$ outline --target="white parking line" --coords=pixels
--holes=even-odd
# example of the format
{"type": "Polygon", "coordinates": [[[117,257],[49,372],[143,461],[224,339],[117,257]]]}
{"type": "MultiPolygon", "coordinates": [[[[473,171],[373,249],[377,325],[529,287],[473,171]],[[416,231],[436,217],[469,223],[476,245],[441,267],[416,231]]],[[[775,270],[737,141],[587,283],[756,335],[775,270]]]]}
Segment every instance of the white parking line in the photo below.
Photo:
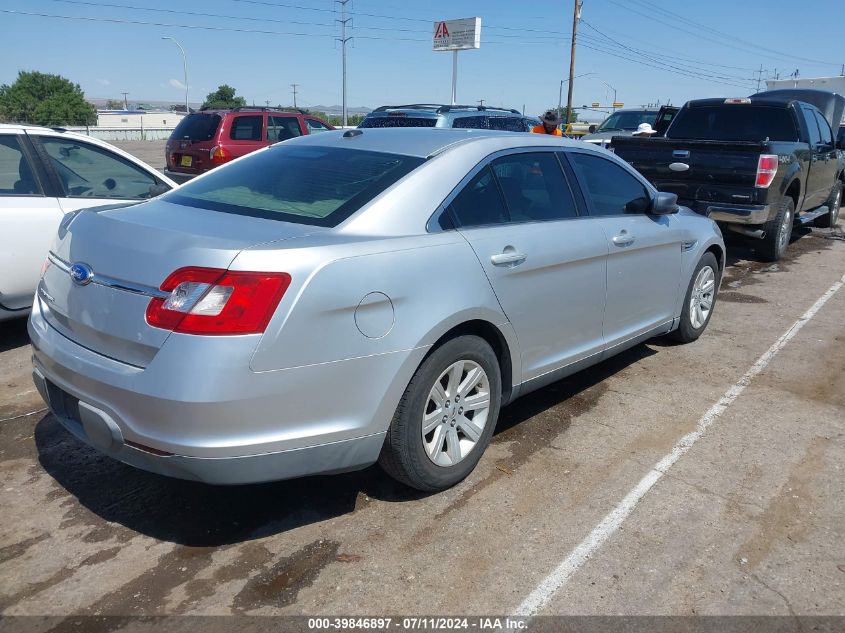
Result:
{"type": "Polygon", "coordinates": [[[703,435],[709,426],[734,402],[750,383],[753,378],[762,372],[777,354],[816,314],[845,283],[845,274],[841,279],[830,287],[749,369],[700,419],[695,430],[681,438],[667,455],[656,464],[623,499],[551,573],[530,593],[516,609],[514,616],[529,617],[536,615],[548,604],[555,594],[566,585],[573,575],[615,532],[632,512],[638,503],[645,495],[663,476],[703,435]]]}

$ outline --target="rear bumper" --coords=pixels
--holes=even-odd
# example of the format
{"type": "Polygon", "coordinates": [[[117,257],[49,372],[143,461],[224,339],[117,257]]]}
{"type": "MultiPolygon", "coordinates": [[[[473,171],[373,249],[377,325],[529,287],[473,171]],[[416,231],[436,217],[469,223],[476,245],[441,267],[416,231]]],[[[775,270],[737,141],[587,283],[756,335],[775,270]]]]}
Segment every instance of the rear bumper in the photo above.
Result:
{"type": "Polygon", "coordinates": [[[715,221],[720,222],[738,224],[763,224],[770,219],[771,205],[739,205],[724,203],[715,203],[696,201],[693,207],[697,212],[707,216],[715,221]]]}
{"type": "Polygon", "coordinates": [[[145,369],[133,367],[94,353],[63,336],[45,321],[37,302],[28,326],[33,349],[33,379],[38,389],[62,425],[83,442],[112,457],[136,467],[169,476],[218,484],[237,484],[279,480],[320,473],[331,473],[364,468],[377,460],[389,422],[413,369],[425,354],[425,348],[274,371],[254,372],[225,358],[205,358],[184,346],[192,341],[169,340],[145,369]]]}
{"type": "Polygon", "coordinates": [[[245,456],[208,458],[153,452],[148,448],[127,443],[117,421],[105,411],[77,398],[49,380],[36,367],[33,371],[33,381],[61,425],[80,441],[113,458],[140,469],[166,476],[218,485],[246,484],[294,478],[319,473],[323,474],[345,472],[363,468],[375,462],[383,444],[385,432],[362,437],[295,449],[245,456]]]}

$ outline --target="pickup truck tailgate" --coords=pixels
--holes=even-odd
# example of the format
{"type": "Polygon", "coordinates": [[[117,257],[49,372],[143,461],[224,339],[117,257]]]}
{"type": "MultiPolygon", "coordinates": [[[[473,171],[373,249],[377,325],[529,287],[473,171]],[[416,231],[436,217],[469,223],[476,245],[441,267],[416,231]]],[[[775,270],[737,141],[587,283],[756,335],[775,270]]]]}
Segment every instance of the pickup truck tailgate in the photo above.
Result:
{"type": "Polygon", "coordinates": [[[661,138],[649,139],[627,138],[614,138],[613,144],[616,154],[628,162],[643,175],[659,190],[677,194],[682,202],[694,200],[708,202],[735,203],[753,203],[756,194],[755,183],[759,155],[765,152],[766,144],[755,142],[710,141],[685,141],[661,138]]]}

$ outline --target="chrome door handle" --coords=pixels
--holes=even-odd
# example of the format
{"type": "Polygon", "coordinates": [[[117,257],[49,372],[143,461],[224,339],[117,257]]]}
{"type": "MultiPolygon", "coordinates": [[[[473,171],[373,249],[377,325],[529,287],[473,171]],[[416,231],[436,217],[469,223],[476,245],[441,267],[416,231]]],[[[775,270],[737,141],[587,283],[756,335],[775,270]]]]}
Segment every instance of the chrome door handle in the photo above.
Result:
{"type": "Polygon", "coordinates": [[[515,266],[523,263],[526,259],[526,255],[522,253],[511,250],[507,250],[505,252],[491,256],[490,260],[493,265],[498,266],[515,266]]]}
{"type": "Polygon", "coordinates": [[[622,247],[627,246],[635,242],[635,237],[623,231],[621,234],[617,235],[612,238],[612,242],[617,246],[622,247]]]}

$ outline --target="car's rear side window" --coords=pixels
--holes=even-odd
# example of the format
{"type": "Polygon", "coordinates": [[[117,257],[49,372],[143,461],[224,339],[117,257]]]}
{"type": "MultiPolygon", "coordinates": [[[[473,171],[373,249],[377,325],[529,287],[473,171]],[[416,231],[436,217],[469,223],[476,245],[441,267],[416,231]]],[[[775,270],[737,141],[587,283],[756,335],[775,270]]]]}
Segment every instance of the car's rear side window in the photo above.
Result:
{"type": "Polygon", "coordinates": [[[360,128],[384,128],[407,127],[435,127],[437,118],[421,117],[389,116],[383,117],[366,117],[358,127],[360,128]]]}
{"type": "Polygon", "coordinates": [[[184,117],[171,134],[171,138],[176,139],[196,141],[207,141],[212,139],[217,131],[222,118],[217,114],[211,114],[195,113],[184,117]]]}
{"type": "Polygon", "coordinates": [[[527,123],[524,119],[515,117],[492,116],[488,118],[488,129],[518,132],[523,132],[527,131],[527,123]]]}
{"type": "Polygon", "coordinates": [[[299,147],[282,144],[210,173],[201,179],[186,184],[166,197],[167,202],[222,212],[327,227],[335,226],[424,162],[423,158],[343,148],[313,147],[299,147]]]}
{"type": "Polygon", "coordinates": [[[667,137],[674,139],[740,141],[760,142],[766,139],[774,141],[798,141],[798,131],[789,110],[785,107],[778,107],[746,104],[699,106],[685,108],[675,118],[667,133],[667,137]]]}
{"type": "Polygon", "coordinates": [[[472,129],[488,129],[488,121],[489,117],[485,116],[468,116],[464,117],[459,117],[454,119],[452,126],[453,128],[472,129]]]}

